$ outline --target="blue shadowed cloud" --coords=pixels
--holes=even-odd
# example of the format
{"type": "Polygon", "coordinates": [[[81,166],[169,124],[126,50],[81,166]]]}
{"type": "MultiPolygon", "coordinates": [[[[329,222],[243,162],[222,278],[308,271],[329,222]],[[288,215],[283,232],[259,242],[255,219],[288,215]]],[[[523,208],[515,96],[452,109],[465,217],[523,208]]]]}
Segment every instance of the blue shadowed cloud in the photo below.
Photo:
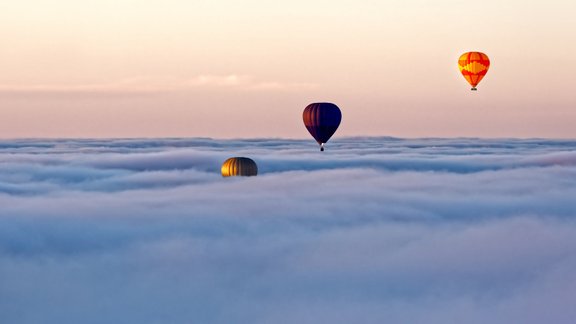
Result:
{"type": "Polygon", "coordinates": [[[202,139],[18,140],[0,142],[0,315],[8,323],[383,323],[570,323],[576,315],[572,300],[576,292],[576,141],[528,139],[403,139],[383,138],[335,138],[322,154],[314,141],[275,139],[227,140],[202,139]],[[219,166],[229,156],[249,156],[258,163],[260,176],[247,178],[221,178],[219,166]]]}

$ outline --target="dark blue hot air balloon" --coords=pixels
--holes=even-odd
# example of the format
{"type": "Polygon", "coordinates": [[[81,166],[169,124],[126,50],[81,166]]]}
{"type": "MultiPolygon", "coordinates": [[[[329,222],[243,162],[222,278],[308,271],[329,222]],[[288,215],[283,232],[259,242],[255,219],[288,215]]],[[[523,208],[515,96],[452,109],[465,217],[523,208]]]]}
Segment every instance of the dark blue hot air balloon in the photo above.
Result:
{"type": "Polygon", "coordinates": [[[320,145],[321,151],[324,151],[324,145],[336,131],[341,121],[342,115],[340,109],[335,104],[329,103],[312,103],[305,108],[303,112],[303,120],[306,127],[310,133],[320,145]]]}

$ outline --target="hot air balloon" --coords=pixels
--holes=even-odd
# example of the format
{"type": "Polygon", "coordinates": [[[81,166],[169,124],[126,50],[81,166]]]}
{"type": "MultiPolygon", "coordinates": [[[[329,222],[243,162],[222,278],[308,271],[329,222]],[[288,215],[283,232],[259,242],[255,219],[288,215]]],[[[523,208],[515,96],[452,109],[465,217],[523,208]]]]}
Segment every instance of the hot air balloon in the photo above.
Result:
{"type": "Polygon", "coordinates": [[[340,109],[335,104],[329,103],[312,103],[305,108],[303,112],[303,118],[304,124],[310,133],[320,145],[320,150],[324,152],[324,145],[336,131],[341,121],[342,115],[340,109]]]}
{"type": "Polygon", "coordinates": [[[488,70],[490,65],[490,61],[487,55],[483,53],[479,52],[468,52],[461,55],[458,61],[460,71],[464,77],[470,84],[472,86],[471,90],[476,91],[477,89],[476,87],[486,74],[488,70]]]}
{"type": "Polygon", "coordinates": [[[221,173],[223,177],[238,176],[256,176],[258,172],[257,165],[252,159],[244,157],[233,157],[226,160],[223,164],[221,168],[221,173]]]}

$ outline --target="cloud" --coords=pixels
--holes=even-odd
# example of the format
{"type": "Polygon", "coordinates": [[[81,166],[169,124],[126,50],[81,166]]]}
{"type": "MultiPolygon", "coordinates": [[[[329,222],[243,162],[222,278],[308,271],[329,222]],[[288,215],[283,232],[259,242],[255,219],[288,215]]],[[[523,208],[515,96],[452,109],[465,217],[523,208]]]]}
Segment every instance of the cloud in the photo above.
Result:
{"type": "Polygon", "coordinates": [[[137,77],[127,78],[107,83],[54,84],[36,84],[15,86],[13,85],[0,85],[0,93],[9,94],[56,94],[60,93],[95,94],[128,94],[132,93],[137,94],[148,94],[211,88],[217,89],[224,88],[246,91],[281,91],[296,90],[300,91],[316,88],[316,84],[304,82],[288,82],[269,80],[261,80],[256,77],[249,75],[227,74],[229,75],[215,75],[205,74],[186,78],[180,77],[137,77]]]}
{"type": "Polygon", "coordinates": [[[570,140],[335,138],[321,154],[313,141],[276,139],[222,140],[195,139],[51,140],[17,140],[0,142],[0,309],[4,321],[22,323],[232,323],[383,323],[570,323],[576,314],[571,301],[576,292],[576,219],[576,142],[570,140]],[[256,178],[221,178],[218,166],[229,156],[248,156],[257,161],[261,174],[256,178]]]}

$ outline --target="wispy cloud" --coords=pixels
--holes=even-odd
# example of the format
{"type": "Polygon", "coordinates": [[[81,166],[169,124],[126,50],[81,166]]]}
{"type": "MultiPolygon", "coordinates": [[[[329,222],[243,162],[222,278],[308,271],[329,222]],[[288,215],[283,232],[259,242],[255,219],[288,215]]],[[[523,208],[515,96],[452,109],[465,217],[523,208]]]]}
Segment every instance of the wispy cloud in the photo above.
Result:
{"type": "Polygon", "coordinates": [[[571,299],[576,293],[576,214],[576,141],[451,139],[335,138],[321,154],[313,141],[273,139],[218,140],[198,139],[52,140],[0,141],[0,312],[6,322],[31,323],[133,323],[311,323],[390,322],[429,323],[570,323],[576,314],[571,299]],[[259,177],[222,179],[218,169],[225,158],[236,155],[250,156],[259,164],[259,177]]]}
{"type": "Polygon", "coordinates": [[[304,82],[288,82],[269,80],[261,80],[253,76],[233,74],[225,75],[213,75],[205,74],[186,78],[166,77],[138,77],[128,78],[107,83],[52,84],[5,85],[0,84],[0,92],[5,93],[117,93],[149,93],[173,91],[183,91],[198,88],[228,88],[249,91],[269,91],[306,90],[316,88],[316,84],[304,82]]]}

